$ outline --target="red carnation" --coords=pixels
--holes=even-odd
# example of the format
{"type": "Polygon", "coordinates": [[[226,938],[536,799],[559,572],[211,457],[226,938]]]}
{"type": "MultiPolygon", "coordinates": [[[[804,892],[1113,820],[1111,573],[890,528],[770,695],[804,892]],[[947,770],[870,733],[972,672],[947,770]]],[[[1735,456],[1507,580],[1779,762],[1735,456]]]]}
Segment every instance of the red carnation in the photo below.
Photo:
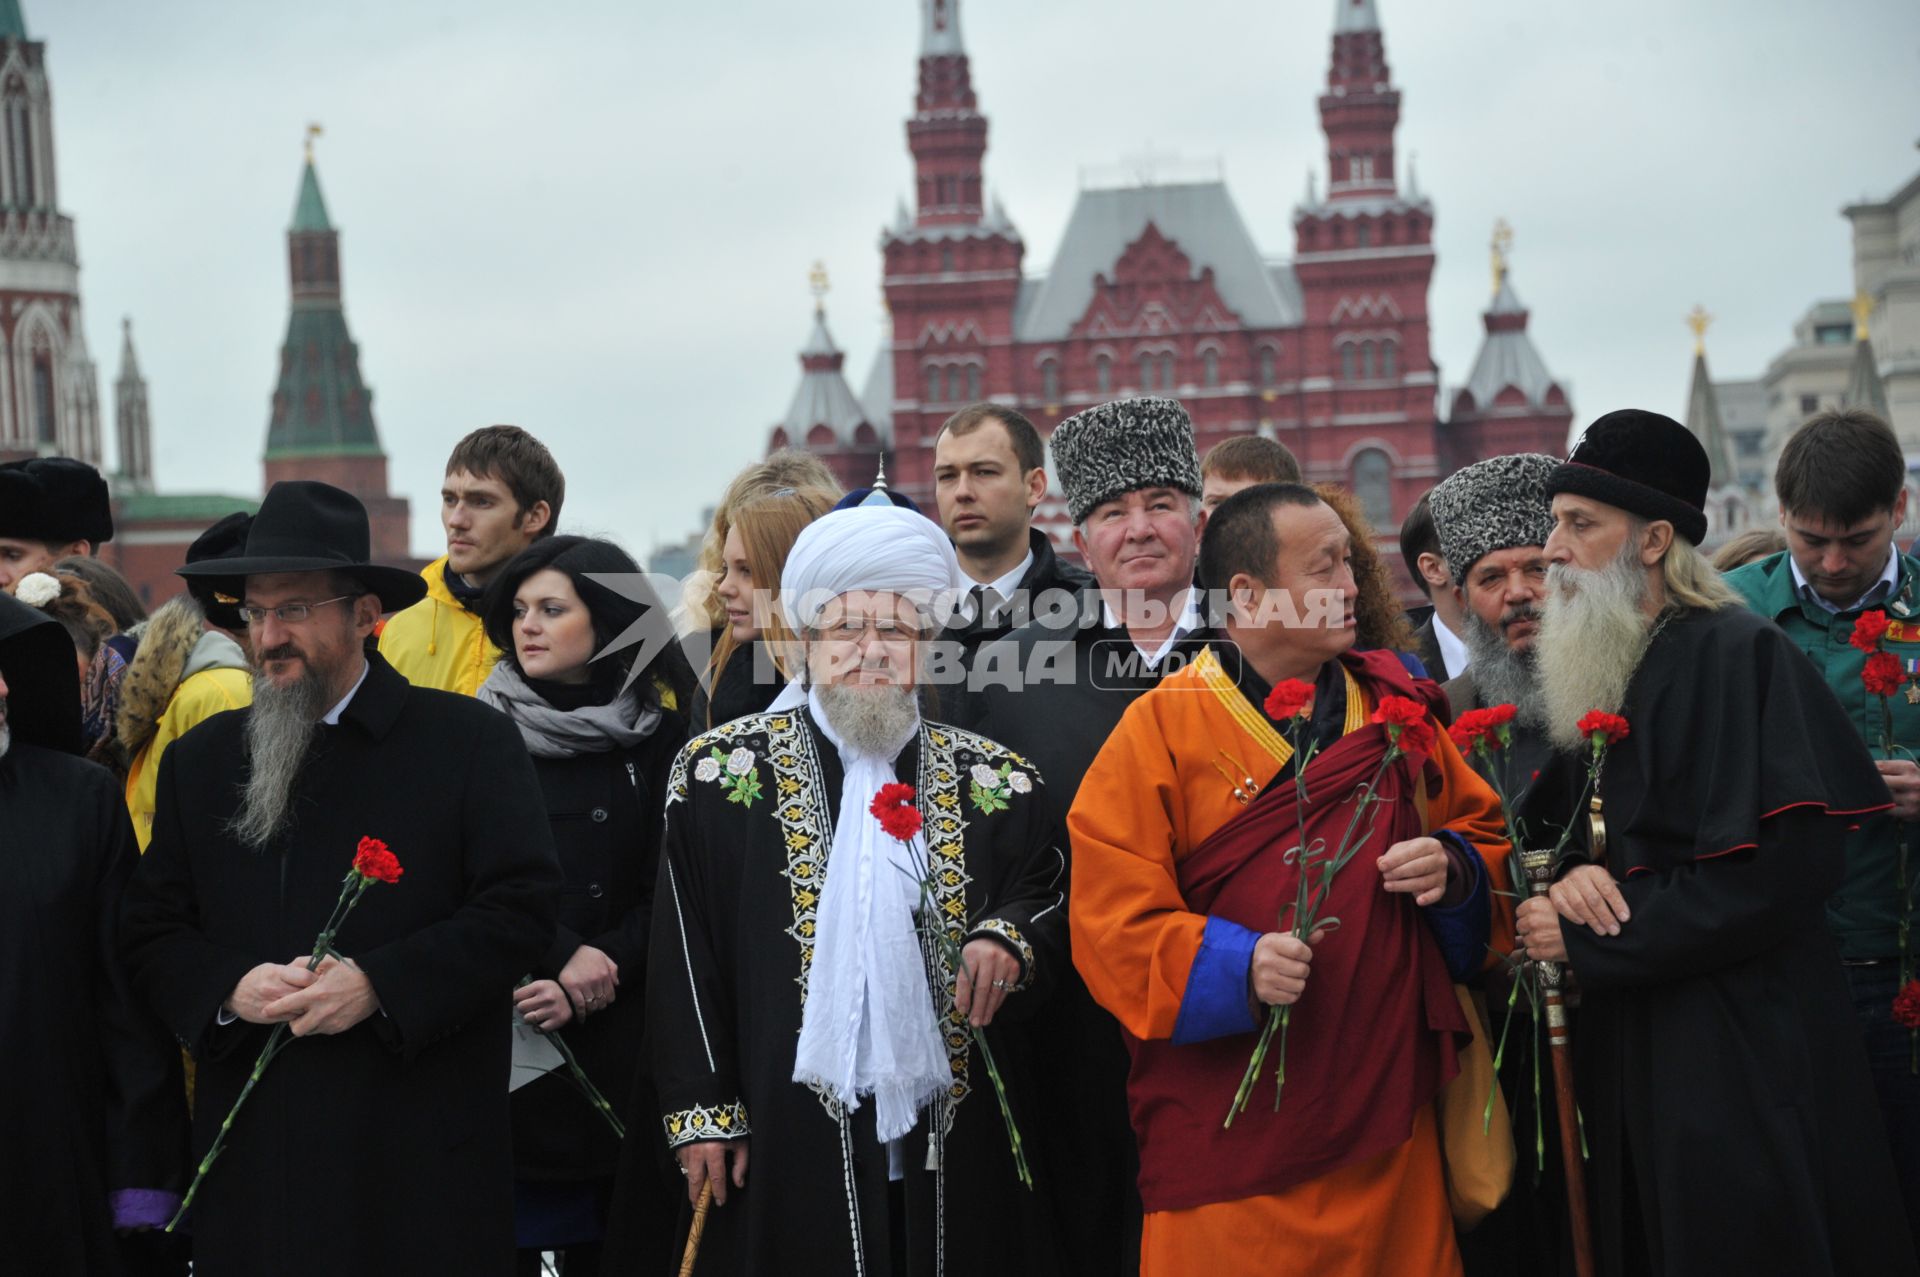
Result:
{"type": "Polygon", "coordinates": [[[1581,735],[1593,742],[1598,735],[1596,743],[1611,745],[1628,736],[1630,731],[1629,723],[1624,717],[1595,709],[1590,711],[1579,720],[1576,726],[1581,735]]]}
{"type": "Polygon", "coordinates": [[[1284,721],[1291,718],[1304,718],[1311,712],[1315,691],[1313,684],[1297,679],[1288,679],[1276,684],[1265,700],[1263,706],[1264,712],[1274,721],[1284,721]]]}
{"type": "Polygon", "coordinates": [[[1490,749],[1509,744],[1511,740],[1510,730],[1506,730],[1516,715],[1516,708],[1512,703],[1466,711],[1449,727],[1449,734],[1462,753],[1468,753],[1478,746],[1484,745],[1490,749]]]}
{"type": "Polygon", "coordinates": [[[1881,640],[1891,625],[1885,611],[1877,609],[1863,613],[1856,619],[1849,642],[1862,652],[1873,652],[1878,648],[1881,640]]]}
{"type": "Polygon", "coordinates": [[[1386,726],[1391,743],[1403,753],[1430,753],[1438,733],[1429,718],[1426,705],[1414,699],[1396,696],[1388,696],[1383,698],[1370,721],[1386,726]]]}
{"type": "Polygon", "coordinates": [[[1920,978],[1908,982],[1895,998],[1892,1005],[1892,1017],[1895,1022],[1911,1029],[1920,1029],[1920,978]]]}
{"type": "Polygon", "coordinates": [[[1870,694],[1883,697],[1891,696],[1899,691],[1905,679],[1905,672],[1898,657],[1888,651],[1875,651],[1867,657],[1862,676],[1865,687],[1870,694]]]}
{"type": "Polygon", "coordinates": [[[359,842],[353,864],[353,871],[364,878],[391,884],[397,882],[404,870],[397,858],[382,840],[364,836],[359,842]]]}
{"type": "Polygon", "coordinates": [[[909,841],[920,832],[923,823],[921,815],[914,803],[916,792],[912,785],[895,782],[883,785],[876,794],[869,808],[887,834],[903,842],[909,841]]]}

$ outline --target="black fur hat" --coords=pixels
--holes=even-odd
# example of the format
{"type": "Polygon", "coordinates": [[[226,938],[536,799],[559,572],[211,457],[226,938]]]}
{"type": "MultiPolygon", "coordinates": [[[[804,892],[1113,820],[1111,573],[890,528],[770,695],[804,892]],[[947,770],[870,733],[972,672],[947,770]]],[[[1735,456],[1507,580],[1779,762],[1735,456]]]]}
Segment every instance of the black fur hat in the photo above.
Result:
{"type": "Polygon", "coordinates": [[[1708,531],[1705,504],[1711,473],[1709,458],[1696,436],[1679,422],[1658,413],[1627,408],[1609,413],[1591,422],[1565,463],[1556,468],[1546,484],[1547,497],[1563,493],[1587,496],[1649,520],[1668,520],[1680,536],[1698,547],[1708,531]]]}
{"type": "Polygon", "coordinates": [[[0,537],[40,541],[58,546],[82,539],[96,547],[112,539],[113,529],[109,489],[99,471],[83,462],[64,457],[37,457],[0,465],[0,537]]]}

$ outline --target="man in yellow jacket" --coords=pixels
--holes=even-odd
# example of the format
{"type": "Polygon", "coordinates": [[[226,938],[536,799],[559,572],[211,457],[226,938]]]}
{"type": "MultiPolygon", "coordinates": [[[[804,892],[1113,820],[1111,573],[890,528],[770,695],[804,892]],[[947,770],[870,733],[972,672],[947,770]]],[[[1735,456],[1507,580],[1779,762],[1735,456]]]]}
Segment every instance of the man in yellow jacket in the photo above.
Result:
{"type": "Polygon", "coordinates": [[[516,426],[498,425],[476,430],[458,442],[448,461],[442,489],[441,521],[447,538],[447,554],[422,570],[428,596],[388,619],[380,633],[379,651],[389,664],[413,684],[473,696],[499,659],[500,651],[486,638],[479,605],[486,586],[515,555],[555,529],[564,495],[564,477],[545,445],[516,426]]]}
{"type": "MultiPolygon", "coordinates": [[[[236,602],[201,584],[190,582],[187,592],[168,601],[153,613],[141,629],[139,648],[122,681],[115,725],[116,736],[129,762],[125,794],[139,850],[144,854],[151,837],[160,759],[172,742],[214,714],[251,704],[252,687],[246,647],[246,626],[236,602]]],[[[238,511],[218,521],[191,544],[186,557],[189,564],[239,553],[244,545],[252,515],[238,511]]]]}

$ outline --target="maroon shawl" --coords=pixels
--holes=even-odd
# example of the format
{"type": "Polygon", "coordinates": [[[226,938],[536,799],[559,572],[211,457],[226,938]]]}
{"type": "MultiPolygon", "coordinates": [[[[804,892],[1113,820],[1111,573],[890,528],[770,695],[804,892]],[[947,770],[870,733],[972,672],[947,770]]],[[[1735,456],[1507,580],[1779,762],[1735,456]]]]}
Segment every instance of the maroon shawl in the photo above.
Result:
{"type": "MultiPolygon", "coordinates": [[[[1412,898],[1385,892],[1375,861],[1393,844],[1422,833],[1410,785],[1426,783],[1424,756],[1396,761],[1380,781],[1383,801],[1367,814],[1355,838],[1377,814],[1372,836],[1336,878],[1321,915],[1342,920],[1317,948],[1307,989],[1292,1013],[1287,1052],[1287,1081],[1279,1113],[1273,1109],[1278,1033],[1245,1112],[1228,1131],[1221,1126],[1257,1038],[1253,1032],[1184,1045],[1127,1038],[1133,1058],[1128,1097],[1141,1153],[1140,1187],[1147,1211],[1170,1210],[1275,1193],[1387,1152],[1410,1139],[1414,1116],[1458,1070],[1456,1053],[1471,1037],[1437,945],[1412,898]]],[[[1178,866],[1188,908],[1262,932],[1272,932],[1294,897],[1298,870],[1282,854],[1299,843],[1294,785],[1291,778],[1273,781],[1241,814],[1206,840],[1178,866]]],[[[1374,775],[1388,745],[1385,728],[1369,723],[1318,754],[1309,765],[1307,835],[1334,852],[1351,816],[1355,791],[1374,775]]],[[[1420,695],[1396,661],[1369,652],[1344,662],[1376,703],[1382,694],[1420,695]]]]}

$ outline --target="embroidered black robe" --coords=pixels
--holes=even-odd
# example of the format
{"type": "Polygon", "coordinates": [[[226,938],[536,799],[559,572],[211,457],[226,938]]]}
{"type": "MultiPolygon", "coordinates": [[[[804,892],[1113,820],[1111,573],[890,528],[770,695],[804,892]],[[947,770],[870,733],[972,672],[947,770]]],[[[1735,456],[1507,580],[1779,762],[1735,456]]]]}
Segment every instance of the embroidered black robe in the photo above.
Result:
{"type": "MultiPolygon", "coordinates": [[[[709,1214],[698,1274],[971,1276],[1009,1265],[1034,1273],[1057,1271],[1046,1195],[1021,1186],[987,1068],[953,1003],[954,974],[939,946],[923,934],[921,954],[955,1082],[901,1141],[903,1204],[889,1207],[889,1150],[876,1139],[872,1100],[850,1113],[829,1096],[791,1080],[843,775],[837,754],[803,711],[750,715],[693,738],[671,772],[649,973],[650,1028],[665,1137],[673,1147],[700,1140],[751,1140],[746,1185],[709,1214]]],[[[1047,1114],[1032,1102],[1025,1022],[1039,1009],[1066,954],[1063,860],[1035,770],[1022,757],[970,732],[928,722],[895,762],[896,776],[915,787],[934,873],[939,925],[958,941],[991,935],[1021,959],[1020,982],[986,1033],[1009,1095],[1036,1181],[1072,1170],[1045,1165],[1035,1155],[1047,1114]]]]}

